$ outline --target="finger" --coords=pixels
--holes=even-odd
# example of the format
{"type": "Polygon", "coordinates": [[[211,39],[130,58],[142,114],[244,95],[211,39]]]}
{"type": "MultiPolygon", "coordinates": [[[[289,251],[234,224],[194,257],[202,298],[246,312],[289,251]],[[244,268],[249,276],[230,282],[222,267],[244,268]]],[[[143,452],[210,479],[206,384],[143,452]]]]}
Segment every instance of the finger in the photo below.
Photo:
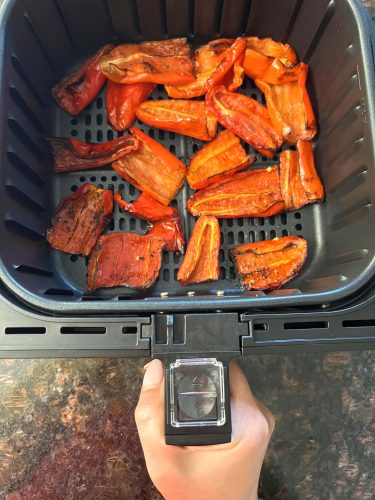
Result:
{"type": "Polygon", "coordinates": [[[145,455],[146,455],[164,442],[164,434],[163,430],[164,418],[164,368],[161,360],[153,359],[146,367],[143,383],[138,403],[135,412],[135,418],[140,438],[145,455]]]}

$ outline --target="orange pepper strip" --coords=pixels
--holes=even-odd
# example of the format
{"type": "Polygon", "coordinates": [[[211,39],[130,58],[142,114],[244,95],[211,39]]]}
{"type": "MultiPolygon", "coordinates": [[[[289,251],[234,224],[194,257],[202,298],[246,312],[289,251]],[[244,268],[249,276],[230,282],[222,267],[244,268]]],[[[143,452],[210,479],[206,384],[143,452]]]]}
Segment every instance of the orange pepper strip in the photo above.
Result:
{"type": "Polygon", "coordinates": [[[159,41],[145,42],[138,44],[125,44],[115,47],[111,52],[100,58],[100,68],[104,75],[109,79],[117,83],[127,84],[145,82],[157,84],[182,84],[191,82],[195,80],[193,72],[193,62],[191,56],[191,47],[185,38],[178,38],[159,41]]]}
{"type": "Polygon", "coordinates": [[[255,100],[241,94],[229,92],[223,87],[215,87],[206,94],[206,101],[209,108],[215,115],[218,121],[226,128],[233,131],[237,135],[267,157],[272,157],[274,152],[282,145],[283,139],[281,135],[274,129],[267,109],[255,100]]]}
{"type": "MultiPolygon", "coordinates": [[[[232,46],[236,43],[233,39],[216,39],[198,48],[194,54],[194,63],[196,80],[188,84],[176,85],[166,85],[165,87],[169,97],[180,99],[186,99],[205,95],[205,86],[208,80],[222,64],[226,57],[233,52],[232,46]]],[[[242,84],[244,76],[241,57],[239,57],[232,68],[229,62],[225,67],[225,86],[229,86],[230,90],[234,90],[242,84]]],[[[238,44],[235,47],[236,55],[238,51],[238,44]]]]}
{"type": "Polygon", "coordinates": [[[297,141],[297,151],[286,150],[281,153],[280,158],[280,182],[282,194],[287,210],[296,210],[309,203],[321,201],[324,199],[324,189],[315,168],[313,151],[311,142],[303,141],[297,141]]]}
{"type": "Polygon", "coordinates": [[[136,109],[138,105],[145,101],[153,91],[156,85],[151,83],[119,84],[108,79],[106,93],[106,105],[108,122],[114,130],[121,131],[129,128],[133,123],[136,117],[136,109]]]}
{"type": "Polygon", "coordinates": [[[253,163],[254,157],[247,155],[240,142],[239,138],[229,130],[224,130],[219,135],[191,157],[189,166],[186,177],[189,184],[193,189],[201,189],[217,182],[221,182],[236,172],[245,168],[253,163]]]}
{"type": "Polygon", "coordinates": [[[140,219],[154,222],[169,218],[178,219],[179,215],[178,209],[166,206],[160,203],[147,193],[142,193],[133,203],[128,203],[122,199],[120,193],[115,193],[114,198],[115,202],[117,203],[121,210],[132,214],[140,219]]]}
{"type": "Polygon", "coordinates": [[[121,232],[114,232],[100,237],[91,255],[88,265],[87,286],[88,290],[94,290],[99,288],[108,287],[124,286],[132,288],[142,289],[149,288],[154,284],[159,274],[161,265],[162,249],[164,245],[164,241],[159,238],[146,235],[141,236],[133,233],[121,232]]]}
{"type": "Polygon", "coordinates": [[[267,57],[280,59],[286,67],[294,66],[297,62],[297,56],[294,50],[290,45],[275,41],[271,38],[245,37],[247,44],[247,48],[255,51],[267,57]]]}
{"type": "Polygon", "coordinates": [[[310,140],[317,134],[317,126],[311,104],[306,87],[306,82],[308,71],[308,65],[301,62],[298,66],[298,79],[277,85],[268,84],[260,80],[255,80],[256,85],[265,94],[267,106],[273,125],[279,134],[283,136],[288,143],[292,145],[296,144],[299,139],[304,140],[310,140]]]}
{"type": "Polygon", "coordinates": [[[230,250],[230,255],[235,264],[242,287],[246,290],[272,290],[280,288],[283,284],[295,277],[301,269],[307,257],[307,242],[303,238],[292,236],[287,237],[275,238],[274,240],[252,243],[237,247],[230,250]]]}
{"type": "Polygon", "coordinates": [[[216,85],[219,84],[229,71],[239,59],[239,58],[243,57],[247,44],[246,40],[242,38],[238,38],[225,53],[223,60],[220,63],[213,73],[208,79],[203,88],[205,94],[207,92],[216,85]]]}
{"type": "Polygon", "coordinates": [[[278,167],[274,166],[266,169],[258,170],[252,170],[235,174],[228,180],[222,183],[211,186],[196,193],[190,198],[187,204],[187,208],[194,216],[211,215],[221,218],[250,217],[265,217],[277,214],[286,209],[280,190],[280,181],[278,167]]]}
{"type": "Polygon", "coordinates": [[[178,272],[177,279],[183,285],[198,283],[219,279],[219,263],[218,259],[220,246],[220,229],[218,221],[215,217],[203,216],[197,220],[190,238],[185,256],[178,272]]]}
{"type": "Polygon", "coordinates": [[[289,81],[293,81],[298,79],[298,66],[290,67],[285,66],[280,59],[276,58],[268,57],[252,49],[248,48],[245,53],[245,57],[243,63],[243,67],[246,75],[254,80],[260,80],[263,82],[271,84],[280,84],[289,81]]]}
{"type": "Polygon", "coordinates": [[[216,135],[217,127],[217,120],[203,101],[198,101],[172,100],[151,101],[147,101],[143,103],[137,108],[136,115],[139,120],[151,126],[161,129],[174,132],[207,141],[212,139],[216,135]]]}
{"type": "Polygon", "coordinates": [[[117,173],[134,186],[148,194],[164,205],[168,205],[176,195],[185,180],[186,166],[177,158],[159,143],[145,134],[137,128],[133,128],[129,130],[140,142],[139,150],[129,154],[111,165],[117,173]]]}

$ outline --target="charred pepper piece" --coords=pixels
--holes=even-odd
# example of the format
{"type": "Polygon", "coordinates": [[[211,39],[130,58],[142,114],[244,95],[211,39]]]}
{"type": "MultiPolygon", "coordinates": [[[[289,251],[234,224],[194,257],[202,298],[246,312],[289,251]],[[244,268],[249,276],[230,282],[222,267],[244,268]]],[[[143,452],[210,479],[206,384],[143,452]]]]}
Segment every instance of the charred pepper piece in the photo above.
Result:
{"type": "Polygon", "coordinates": [[[161,238],[164,242],[163,250],[172,252],[176,252],[180,254],[184,254],[185,241],[184,236],[182,231],[182,227],[180,217],[174,218],[165,219],[157,221],[152,224],[152,228],[147,232],[147,235],[156,237],[161,238]]]}
{"type": "Polygon", "coordinates": [[[266,83],[260,80],[255,80],[256,85],[265,95],[267,107],[273,125],[279,134],[283,136],[288,143],[292,145],[296,144],[297,140],[310,140],[317,134],[317,126],[312,107],[306,87],[306,83],[308,72],[308,64],[300,63],[296,68],[296,73],[297,77],[293,80],[276,85],[266,83]]]}
{"type": "Polygon", "coordinates": [[[264,82],[274,84],[282,83],[291,79],[294,80],[296,77],[296,72],[294,68],[297,62],[297,57],[294,50],[288,45],[277,42],[269,38],[260,39],[256,37],[246,37],[247,47],[244,58],[243,65],[246,75],[254,80],[258,79],[264,82]]]}
{"type": "Polygon", "coordinates": [[[108,122],[114,130],[122,131],[129,128],[133,123],[136,117],[136,109],[138,105],[145,101],[153,91],[156,85],[151,83],[119,84],[108,79],[106,93],[106,100],[107,118],[108,122]]]}
{"type": "Polygon", "coordinates": [[[254,157],[247,155],[238,138],[234,133],[228,130],[224,130],[213,140],[192,156],[187,173],[187,180],[190,186],[194,189],[201,189],[217,182],[221,182],[234,173],[245,168],[250,165],[255,159],[254,157]]]}
{"type": "Polygon", "coordinates": [[[85,184],[70,196],[62,199],[52,219],[52,227],[47,230],[47,240],[52,247],[63,252],[74,254],[89,255],[93,249],[100,235],[108,224],[113,208],[113,191],[98,189],[89,184],[85,184]]]}
{"type": "Polygon", "coordinates": [[[108,53],[113,49],[113,45],[107,45],[103,47],[90,58],[78,69],[55,86],[52,91],[54,96],[61,107],[70,114],[74,116],[78,115],[99,93],[104,84],[106,79],[100,69],[99,61],[101,57],[108,53]]]}
{"type": "Polygon", "coordinates": [[[248,244],[237,247],[230,250],[230,256],[234,262],[242,287],[246,290],[272,290],[280,288],[283,284],[295,277],[301,269],[307,257],[307,242],[302,238],[293,236],[289,236],[266,241],[262,241],[248,244]]]}
{"type": "Polygon", "coordinates": [[[143,289],[150,288],[155,282],[159,274],[161,263],[162,250],[164,243],[162,239],[146,235],[141,236],[133,233],[121,232],[114,232],[100,237],[91,255],[88,265],[88,281],[87,286],[88,290],[94,290],[100,288],[109,287],[124,286],[132,288],[143,289]]]}
{"type": "Polygon", "coordinates": [[[177,279],[183,285],[205,282],[219,279],[219,263],[218,259],[220,246],[220,229],[219,224],[216,218],[211,216],[202,216],[196,222],[189,240],[185,256],[178,272],[177,279]]]}
{"type": "Polygon", "coordinates": [[[324,200],[324,188],[316,171],[313,153],[312,143],[305,141],[297,141],[297,151],[284,150],[280,155],[280,179],[281,191],[287,210],[295,210],[300,208],[309,203],[318,202],[324,200]]]}
{"type": "Polygon", "coordinates": [[[185,135],[206,141],[210,140],[216,135],[217,127],[217,120],[203,101],[194,101],[178,100],[170,99],[172,100],[151,101],[147,101],[143,103],[137,108],[136,115],[139,120],[151,126],[161,129],[185,135]]]}
{"type": "Polygon", "coordinates": [[[233,132],[260,152],[268,157],[272,158],[274,152],[279,149],[283,142],[283,138],[275,129],[271,122],[270,116],[267,109],[255,100],[244,95],[227,91],[224,87],[215,87],[206,94],[206,101],[209,109],[223,126],[233,132]]]}
{"type": "Polygon", "coordinates": [[[55,172],[59,173],[62,172],[79,171],[85,169],[97,168],[111,163],[130,153],[138,150],[139,146],[139,141],[137,137],[128,135],[111,141],[103,143],[89,143],[75,139],[59,138],[51,138],[47,139],[51,147],[52,153],[54,160],[55,172]]]}
{"type": "Polygon", "coordinates": [[[223,38],[211,41],[197,49],[194,54],[195,81],[187,84],[179,85],[166,85],[165,87],[169,97],[181,99],[186,99],[196,97],[203,96],[213,84],[211,79],[214,78],[215,82],[221,80],[226,76],[228,76],[226,83],[233,90],[241,85],[244,77],[244,71],[241,64],[241,58],[244,54],[247,42],[242,39],[235,40],[223,38]]]}
{"type": "Polygon", "coordinates": [[[103,73],[107,78],[117,83],[127,84],[145,82],[157,84],[182,84],[194,81],[193,67],[193,63],[191,55],[192,49],[186,38],[177,38],[160,41],[143,42],[138,44],[125,44],[117,46],[108,54],[102,57],[100,61],[100,66],[103,73]]]}
{"type": "Polygon", "coordinates": [[[280,180],[278,167],[274,166],[266,169],[258,170],[252,170],[235,174],[229,179],[219,184],[208,187],[195,193],[189,200],[187,204],[187,208],[194,216],[211,215],[221,218],[250,217],[265,217],[277,214],[285,209],[285,204],[282,197],[280,189],[280,180]]]}
{"type": "Polygon", "coordinates": [[[159,143],[148,136],[140,130],[132,127],[131,132],[140,143],[139,149],[125,156],[118,161],[112,164],[115,171],[126,180],[142,191],[148,194],[164,205],[168,205],[176,195],[183,183],[185,178],[186,167],[182,162],[159,143]]]}

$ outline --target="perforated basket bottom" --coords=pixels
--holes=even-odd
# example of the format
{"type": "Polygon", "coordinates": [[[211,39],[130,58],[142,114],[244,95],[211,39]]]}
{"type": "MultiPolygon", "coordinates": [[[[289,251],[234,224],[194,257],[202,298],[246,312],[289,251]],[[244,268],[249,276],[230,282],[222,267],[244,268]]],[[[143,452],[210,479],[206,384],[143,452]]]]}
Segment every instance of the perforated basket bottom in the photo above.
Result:
{"type": "MultiPolygon", "coordinates": [[[[87,300],[100,297],[126,299],[154,296],[167,292],[172,296],[181,296],[193,291],[198,295],[215,294],[220,290],[232,294],[242,293],[233,264],[229,257],[229,249],[241,244],[290,235],[302,236],[312,243],[320,215],[319,205],[305,207],[297,212],[285,213],[266,218],[219,219],[221,230],[221,247],[219,256],[220,278],[217,282],[205,283],[188,287],[180,285],[176,278],[179,266],[183,257],[173,253],[164,253],[159,277],[153,288],[147,292],[141,292],[123,287],[98,290],[89,296],[86,291],[86,258],[54,251],[55,269],[59,270],[66,283],[67,289],[77,296],[87,300]]],[[[106,121],[105,88],[98,98],[78,118],[72,118],[61,110],[57,111],[55,136],[70,137],[93,142],[102,142],[113,139],[124,134],[113,131],[106,121]]],[[[122,179],[109,166],[102,169],[88,170],[80,172],[56,175],[54,179],[53,201],[56,207],[62,196],[68,196],[83,184],[89,182],[99,187],[112,190],[116,192],[120,189],[126,201],[130,202],[137,198],[139,191],[122,179]]],[[[200,141],[169,132],[151,128],[137,121],[133,124],[161,143],[188,165],[188,159],[203,145],[200,141]]],[[[116,204],[108,231],[127,231],[139,233],[146,233],[147,223],[119,210],[116,204]]],[[[182,218],[186,241],[188,241],[194,224],[194,217],[187,212],[185,205],[192,192],[186,182],[171,205],[178,207],[182,218]]],[[[288,284],[288,288],[298,288],[301,280],[305,279],[315,259],[318,246],[310,243],[308,260],[301,275],[288,284]]],[[[262,102],[261,94],[248,78],[240,91],[262,102]]],[[[278,157],[271,161],[255,152],[245,143],[244,145],[248,152],[256,155],[257,159],[255,166],[262,167],[278,163],[278,157]]],[[[168,98],[162,86],[158,86],[150,98],[155,100],[168,98]]]]}

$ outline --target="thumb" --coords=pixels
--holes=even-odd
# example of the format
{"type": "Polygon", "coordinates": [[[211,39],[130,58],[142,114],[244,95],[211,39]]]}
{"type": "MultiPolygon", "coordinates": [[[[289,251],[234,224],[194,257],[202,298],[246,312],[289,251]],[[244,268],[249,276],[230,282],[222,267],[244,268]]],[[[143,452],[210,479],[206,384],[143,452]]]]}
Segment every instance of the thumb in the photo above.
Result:
{"type": "Polygon", "coordinates": [[[135,418],[140,438],[145,455],[156,446],[160,446],[160,443],[164,441],[164,431],[163,427],[164,423],[164,368],[162,363],[159,359],[154,359],[147,365],[139,400],[135,412],[135,418]]]}

